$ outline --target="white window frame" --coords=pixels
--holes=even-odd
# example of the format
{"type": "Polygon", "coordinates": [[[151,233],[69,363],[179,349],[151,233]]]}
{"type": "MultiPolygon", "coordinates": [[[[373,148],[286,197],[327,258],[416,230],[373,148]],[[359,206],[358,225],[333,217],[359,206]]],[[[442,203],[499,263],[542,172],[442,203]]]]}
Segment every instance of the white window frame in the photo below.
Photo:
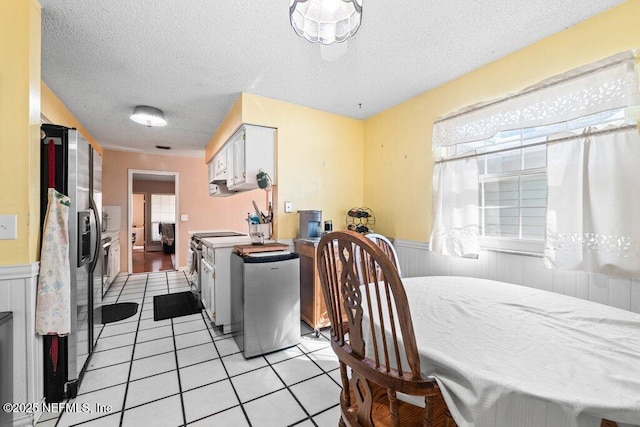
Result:
{"type": "Polygon", "coordinates": [[[154,213],[153,207],[154,208],[153,200],[154,196],[167,197],[172,197],[174,206],[173,207],[173,211],[174,217],[172,222],[175,224],[176,220],[175,216],[176,198],[175,194],[157,193],[151,193],[150,196],[151,209],[150,212],[150,219],[152,230],[151,228],[152,236],[152,242],[156,243],[161,241],[162,238],[157,228],[158,224],[162,222],[166,222],[167,221],[161,220],[155,222],[153,217],[154,213]],[[158,237],[156,241],[155,237],[158,237]]]}
{"type": "MultiPolygon", "coordinates": [[[[479,200],[480,228],[479,244],[481,249],[488,250],[499,250],[537,254],[542,254],[544,247],[544,237],[540,239],[488,236],[484,235],[485,229],[484,221],[486,216],[481,213],[486,209],[484,200],[479,200]]],[[[515,178],[519,181],[523,177],[546,174],[546,168],[536,168],[534,169],[522,170],[497,174],[488,174],[480,175],[479,182],[482,187],[486,181],[496,181],[515,178]]],[[[522,235],[522,208],[527,206],[522,206],[520,191],[521,191],[520,182],[518,182],[518,205],[511,207],[518,209],[518,218],[519,234],[522,235]]],[[[479,195],[481,199],[485,196],[482,190],[479,195]]],[[[544,207],[546,210],[546,202],[544,207]]]]}

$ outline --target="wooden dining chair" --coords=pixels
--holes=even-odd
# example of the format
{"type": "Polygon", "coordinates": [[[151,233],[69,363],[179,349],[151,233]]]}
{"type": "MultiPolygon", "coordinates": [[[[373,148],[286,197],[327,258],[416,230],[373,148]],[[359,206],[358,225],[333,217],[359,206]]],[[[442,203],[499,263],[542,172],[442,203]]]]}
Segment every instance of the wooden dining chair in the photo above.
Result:
{"type": "Polygon", "coordinates": [[[377,244],[390,259],[393,263],[397,271],[399,276],[402,277],[401,271],[397,254],[395,249],[393,245],[389,239],[383,235],[376,233],[369,233],[365,235],[365,236],[377,244]]]}
{"type": "Polygon", "coordinates": [[[391,425],[396,426],[455,426],[438,386],[434,381],[422,377],[411,317],[405,292],[398,272],[392,260],[379,245],[353,231],[337,231],[326,235],[319,241],[317,263],[321,284],[331,323],[331,345],[339,360],[342,384],[340,425],[353,426],[391,425]],[[424,398],[425,408],[409,404],[396,398],[399,392],[424,398]]]}

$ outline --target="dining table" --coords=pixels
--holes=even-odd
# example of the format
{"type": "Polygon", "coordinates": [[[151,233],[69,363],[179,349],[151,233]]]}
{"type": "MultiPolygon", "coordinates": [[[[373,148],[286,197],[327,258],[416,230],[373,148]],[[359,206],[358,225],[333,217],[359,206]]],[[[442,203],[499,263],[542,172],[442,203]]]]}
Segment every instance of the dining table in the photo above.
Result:
{"type": "Polygon", "coordinates": [[[427,276],[402,279],[411,316],[423,377],[434,379],[439,386],[450,413],[458,426],[550,427],[599,426],[603,419],[614,421],[621,427],[640,426],[640,314],[590,301],[531,287],[483,279],[453,276],[427,276]]]}

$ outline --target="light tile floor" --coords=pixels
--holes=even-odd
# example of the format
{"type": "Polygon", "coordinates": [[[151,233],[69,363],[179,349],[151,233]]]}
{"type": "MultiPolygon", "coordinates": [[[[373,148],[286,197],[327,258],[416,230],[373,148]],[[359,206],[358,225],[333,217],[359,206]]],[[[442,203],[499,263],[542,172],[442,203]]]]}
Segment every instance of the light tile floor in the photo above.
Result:
{"type": "Polygon", "coordinates": [[[140,304],[136,316],[103,327],[77,396],[68,407],[75,403],[78,410],[44,414],[37,425],[41,427],[93,426],[234,426],[336,426],[339,418],[339,367],[337,358],[331,349],[325,331],[316,339],[311,329],[303,323],[300,344],[285,350],[245,360],[231,335],[222,333],[203,313],[160,321],[153,321],[153,296],[189,290],[189,284],[183,271],[118,276],[105,297],[105,303],[132,301],[140,304]],[[96,410],[96,405],[111,406],[111,412],[96,410]],[[91,409],[84,413],[80,408],[91,409]]]}

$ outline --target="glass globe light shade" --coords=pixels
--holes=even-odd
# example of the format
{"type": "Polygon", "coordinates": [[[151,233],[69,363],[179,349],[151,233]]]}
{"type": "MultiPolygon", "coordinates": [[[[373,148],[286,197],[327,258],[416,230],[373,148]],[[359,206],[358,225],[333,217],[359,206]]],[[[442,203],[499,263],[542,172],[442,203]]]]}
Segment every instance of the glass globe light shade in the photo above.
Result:
{"type": "Polygon", "coordinates": [[[167,125],[167,122],[162,111],[154,107],[146,106],[136,106],[133,112],[130,117],[131,120],[137,123],[150,127],[163,126],[167,125]]]}
{"type": "Polygon", "coordinates": [[[290,22],[295,32],[309,41],[326,45],[344,41],[357,32],[360,26],[362,14],[362,0],[290,0],[290,22]]]}

